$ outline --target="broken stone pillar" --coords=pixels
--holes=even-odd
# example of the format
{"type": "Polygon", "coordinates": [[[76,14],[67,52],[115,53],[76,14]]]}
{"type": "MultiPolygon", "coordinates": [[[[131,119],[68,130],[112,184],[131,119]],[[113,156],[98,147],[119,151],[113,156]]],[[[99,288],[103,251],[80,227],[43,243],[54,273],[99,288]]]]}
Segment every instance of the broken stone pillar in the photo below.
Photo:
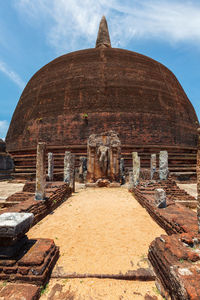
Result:
{"type": "Polygon", "coordinates": [[[120,158],[120,171],[121,183],[122,185],[125,184],[125,173],[124,162],[124,158],[120,158]]]}
{"type": "Polygon", "coordinates": [[[167,204],[166,206],[166,194],[164,190],[162,189],[155,189],[155,203],[158,208],[166,208],[167,204]]]}
{"type": "Polygon", "coordinates": [[[129,172],[129,181],[128,190],[131,191],[132,191],[135,186],[134,185],[133,172],[129,172]]]}
{"type": "Polygon", "coordinates": [[[156,154],[151,154],[151,163],[150,167],[151,171],[151,176],[150,174],[151,177],[151,181],[153,178],[154,174],[156,171],[156,154]]]}
{"type": "Polygon", "coordinates": [[[75,175],[74,173],[75,161],[75,157],[70,151],[66,151],[65,153],[64,160],[64,182],[68,183],[69,185],[73,190],[74,192],[74,179],[75,175]]]}
{"type": "Polygon", "coordinates": [[[159,160],[159,174],[160,180],[166,180],[168,177],[169,172],[168,167],[168,152],[166,151],[160,151],[159,160]]]}
{"type": "Polygon", "coordinates": [[[198,226],[198,231],[200,234],[200,128],[198,128],[198,142],[197,159],[197,165],[196,169],[197,175],[197,202],[198,200],[197,209],[198,226]]]}
{"type": "Polygon", "coordinates": [[[37,146],[37,152],[36,171],[36,187],[35,196],[35,200],[44,200],[45,196],[46,175],[46,173],[45,157],[46,149],[46,143],[40,142],[39,142],[37,146]]]}
{"type": "Polygon", "coordinates": [[[137,152],[132,152],[132,156],[133,170],[133,182],[134,186],[137,186],[139,182],[140,170],[140,157],[139,157],[137,152]]]}
{"type": "Polygon", "coordinates": [[[53,181],[54,164],[54,158],[53,153],[48,153],[48,179],[49,181],[53,181]]]}
{"type": "Polygon", "coordinates": [[[10,258],[15,256],[27,241],[27,237],[26,237],[25,233],[29,230],[35,216],[31,213],[22,213],[10,212],[8,213],[4,213],[0,215],[0,258],[10,258]]]}
{"type": "Polygon", "coordinates": [[[82,183],[84,183],[86,178],[87,170],[87,158],[82,156],[78,159],[80,160],[79,173],[79,181],[82,183]]]}

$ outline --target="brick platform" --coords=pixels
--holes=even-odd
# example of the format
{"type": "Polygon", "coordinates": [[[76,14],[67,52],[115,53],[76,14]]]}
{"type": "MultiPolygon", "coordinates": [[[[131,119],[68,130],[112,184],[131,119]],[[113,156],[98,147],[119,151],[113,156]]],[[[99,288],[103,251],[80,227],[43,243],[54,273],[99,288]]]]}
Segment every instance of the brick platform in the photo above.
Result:
{"type": "Polygon", "coordinates": [[[29,282],[32,284],[40,285],[44,285],[47,281],[56,262],[59,256],[59,249],[55,245],[53,240],[47,239],[32,239],[27,241],[26,243],[18,253],[16,257],[9,259],[0,259],[0,280],[6,280],[18,282],[29,282]]]}
{"type": "Polygon", "coordinates": [[[167,236],[163,235],[155,239],[151,244],[149,249],[149,253],[148,257],[153,266],[156,273],[159,278],[162,285],[168,292],[173,299],[181,300],[196,299],[200,299],[200,284],[199,286],[200,278],[200,234],[193,234],[186,234],[167,236]]]}

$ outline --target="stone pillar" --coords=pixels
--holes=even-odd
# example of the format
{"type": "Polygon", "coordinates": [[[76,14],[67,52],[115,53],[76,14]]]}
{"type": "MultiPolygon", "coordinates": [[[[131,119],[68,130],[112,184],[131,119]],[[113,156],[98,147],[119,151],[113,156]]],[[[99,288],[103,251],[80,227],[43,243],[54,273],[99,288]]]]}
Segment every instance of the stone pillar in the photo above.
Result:
{"type": "Polygon", "coordinates": [[[137,186],[139,182],[140,172],[140,157],[139,157],[137,152],[132,152],[132,156],[133,168],[133,178],[134,186],[137,186]]]}
{"type": "Polygon", "coordinates": [[[79,173],[79,179],[81,183],[85,182],[87,170],[87,158],[82,156],[78,159],[80,160],[79,173]]]}
{"type": "Polygon", "coordinates": [[[197,165],[196,169],[197,175],[197,202],[198,200],[197,209],[198,226],[198,231],[200,234],[200,128],[198,128],[198,142],[197,159],[197,165]]]}
{"type": "Polygon", "coordinates": [[[133,190],[134,186],[133,172],[129,172],[129,181],[128,190],[131,190],[129,191],[133,190]]]}
{"type": "Polygon", "coordinates": [[[46,147],[46,143],[40,142],[39,142],[37,146],[37,152],[36,171],[36,185],[35,196],[35,200],[44,200],[45,196],[45,192],[46,176],[46,168],[45,159],[46,147]]]}
{"type": "Polygon", "coordinates": [[[48,177],[49,181],[53,181],[54,164],[54,158],[53,153],[48,153],[48,177]]]}
{"type": "Polygon", "coordinates": [[[166,194],[164,190],[162,189],[155,189],[155,202],[157,207],[160,208],[165,208],[167,206],[166,203],[166,194]]]}
{"type": "Polygon", "coordinates": [[[151,159],[150,168],[151,172],[150,177],[151,175],[151,181],[153,178],[154,174],[156,171],[156,154],[151,154],[151,159]]]}
{"type": "Polygon", "coordinates": [[[160,180],[166,180],[168,177],[169,172],[168,167],[168,152],[166,151],[160,151],[159,160],[159,174],[160,180]]]}
{"type": "Polygon", "coordinates": [[[64,160],[64,182],[68,183],[69,185],[73,190],[74,192],[74,172],[75,158],[73,154],[69,151],[66,151],[65,153],[64,160]]]}
{"type": "Polygon", "coordinates": [[[120,170],[121,184],[125,184],[125,173],[124,162],[124,158],[120,158],[120,170]]]}

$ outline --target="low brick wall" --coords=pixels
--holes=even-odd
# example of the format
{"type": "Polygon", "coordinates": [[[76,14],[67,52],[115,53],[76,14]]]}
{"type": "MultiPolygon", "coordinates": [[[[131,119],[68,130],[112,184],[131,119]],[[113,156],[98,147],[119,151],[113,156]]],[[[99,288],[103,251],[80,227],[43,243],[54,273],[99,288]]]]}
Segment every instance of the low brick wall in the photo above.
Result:
{"type": "Polygon", "coordinates": [[[19,202],[21,202],[9,208],[1,210],[0,214],[7,212],[25,212],[32,213],[34,214],[34,218],[33,225],[37,223],[47,215],[54,210],[69,197],[71,196],[72,190],[68,185],[62,182],[51,182],[53,183],[48,183],[46,191],[46,200],[44,201],[39,201],[34,199],[34,193],[28,192],[24,192],[16,193],[7,198],[6,200],[19,202]]]}
{"type": "Polygon", "coordinates": [[[188,208],[182,205],[171,202],[173,201],[168,201],[167,207],[163,209],[156,207],[154,203],[154,198],[152,193],[147,191],[145,194],[144,190],[142,193],[137,187],[132,191],[135,197],[138,201],[148,212],[157,223],[160,226],[165,230],[167,234],[171,235],[172,234],[187,232],[197,232],[198,230],[197,220],[197,216],[195,212],[188,208]]]}
{"type": "Polygon", "coordinates": [[[171,297],[171,299],[182,300],[196,299],[200,299],[200,284],[199,286],[200,278],[199,268],[200,258],[199,250],[200,242],[200,235],[195,235],[191,234],[186,234],[167,236],[163,235],[155,239],[151,244],[149,250],[148,257],[153,266],[156,273],[159,279],[161,284],[171,297]]]}
{"type": "MultiPolygon", "coordinates": [[[[181,200],[183,196],[184,201],[187,201],[187,193],[183,193],[181,189],[177,189],[176,185],[172,180],[164,182],[159,182],[142,184],[133,189],[133,194],[138,201],[148,212],[152,217],[166,232],[169,236],[163,235],[155,239],[150,245],[149,250],[148,257],[153,267],[165,298],[170,295],[172,299],[183,300],[196,299],[200,299],[200,289],[199,285],[200,277],[199,269],[200,261],[200,236],[198,232],[197,213],[181,204],[178,204],[175,200],[179,198],[181,200]],[[167,208],[159,208],[155,205],[154,192],[155,188],[162,188],[166,191],[167,197],[167,208]]],[[[193,201],[193,197],[189,197],[188,201],[193,201]]]]}

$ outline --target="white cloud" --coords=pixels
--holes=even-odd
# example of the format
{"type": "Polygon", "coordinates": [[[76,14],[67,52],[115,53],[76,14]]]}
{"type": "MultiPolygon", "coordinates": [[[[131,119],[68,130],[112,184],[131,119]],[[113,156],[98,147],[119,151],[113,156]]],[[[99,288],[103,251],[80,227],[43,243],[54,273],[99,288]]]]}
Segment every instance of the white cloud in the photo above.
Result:
{"type": "Polygon", "coordinates": [[[0,71],[4,73],[6,76],[10,78],[10,80],[11,80],[22,89],[25,87],[25,83],[24,82],[17,73],[10,69],[4,62],[0,61],[0,71]]]}
{"type": "Polygon", "coordinates": [[[0,120],[0,138],[4,140],[5,140],[5,136],[6,136],[9,125],[7,121],[5,120],[0,120]]]}
{"type": "Polygon", "coordinates": [[[134,38],[156,38],[163,39],[169,42],[189,41],[200,45],[200,5],[198,1],[176,0],[126,0],[122,1],[118,0],[83,0],[16,0],[15,4],[18,10],[24,17],[27,16],[27,21],[34,23],[42,23],[46,34],[48,42],[55,48],[58,53],[70,51],[95,45],[95,42],[98,28],[98,24],[102,15],[106,15],[109,24],[112,46],[124,46],[134,38]]]}

